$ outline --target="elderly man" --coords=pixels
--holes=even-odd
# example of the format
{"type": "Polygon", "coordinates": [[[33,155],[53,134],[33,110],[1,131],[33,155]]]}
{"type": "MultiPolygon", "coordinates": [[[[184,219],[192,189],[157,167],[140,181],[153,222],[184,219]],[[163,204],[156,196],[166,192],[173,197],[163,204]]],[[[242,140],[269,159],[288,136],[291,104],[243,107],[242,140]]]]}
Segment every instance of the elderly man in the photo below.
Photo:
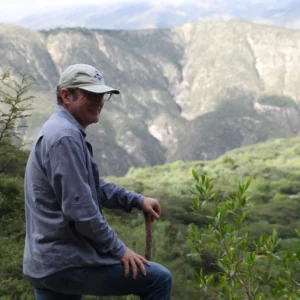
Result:
{"type": "Polygon", "coordinates": [[[102,214],[102,207],[121,208],[128,212],[133,208],[137,208],[151,215],[152,221],[158,220],[161,213],[160,206],[157,200],[125,190],[100,178],[98,168],[93,156],[92,146],[86,139],[86,126],[99,121],[100,114],[105,102],[114,94],[119,94],[118,90],[105,85],[103,77],[97,69],[89,65],[77,64],[68,67],[61,75],[57,89],[57,110],[42,127],[35,141],[28,160],[25,176],[26,238],[23,265],[23,272],[33,286],[37,300],[82,299],[82,295],[113,296],[134,294],[145,300],[159,300],[170,299],[172,281],[170,271],[155,262],[148,262],[145,258],[126,247],[106,221],[102,214]]]}

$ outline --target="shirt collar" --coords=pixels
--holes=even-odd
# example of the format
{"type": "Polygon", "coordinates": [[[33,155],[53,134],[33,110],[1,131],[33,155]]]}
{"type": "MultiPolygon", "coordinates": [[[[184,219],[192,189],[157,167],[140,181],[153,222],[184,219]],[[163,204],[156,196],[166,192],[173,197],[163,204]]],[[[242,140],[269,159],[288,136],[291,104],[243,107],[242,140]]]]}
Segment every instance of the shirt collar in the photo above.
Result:
{"type": "Polygon", "coordinates": [[[71,115],[69,111],[62,106],[61,105],[57,105],[56,107],[56,111],[57,115],[58,115],[66,119],[80,130],[84,137],[86,137],[86,132],[82,125],[78,123],[76,119],[71,115]]]}

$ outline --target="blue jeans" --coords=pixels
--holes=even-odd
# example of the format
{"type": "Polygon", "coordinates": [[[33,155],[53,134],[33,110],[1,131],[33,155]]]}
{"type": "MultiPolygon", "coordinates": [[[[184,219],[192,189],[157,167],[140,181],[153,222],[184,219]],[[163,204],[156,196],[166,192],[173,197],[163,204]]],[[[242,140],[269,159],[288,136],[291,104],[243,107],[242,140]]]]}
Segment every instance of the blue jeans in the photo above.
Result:
{"type": "Polygon", "coordinates": [[[81,300],[83,295],[108,296],[117,296],[133,294],[140,296],[140,300],[169,300],[172,286],[172,278],[169,270],[157,263],[151,262],[150,267],[145,266],[147,272],[146,277],[142,275],[138,268],[138,277],[134,280],[131,274],[125,279],[123,264],[119,264],[107,266],[95,267],[72,267],[42,278],[34,278],[26,276],[29,282],[33,285],[35,293],[36,300],[81,300]]]}

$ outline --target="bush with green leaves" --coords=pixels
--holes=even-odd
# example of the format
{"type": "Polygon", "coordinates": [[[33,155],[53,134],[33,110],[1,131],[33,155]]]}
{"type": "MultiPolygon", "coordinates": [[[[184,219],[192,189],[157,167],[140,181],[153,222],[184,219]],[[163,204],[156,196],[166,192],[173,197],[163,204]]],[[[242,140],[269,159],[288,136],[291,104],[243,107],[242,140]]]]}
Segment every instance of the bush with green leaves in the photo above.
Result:
{"type": "MultiPolygon", "coordinates": [[[[281,240],[275,229],[269,237],[263,232],[258,238],[254,238],[245,223],[251,204],[247,191],[253,179],[249,179],[246,183],[239,182],[237,192],[228,195],[220,200],[218,193],[214,191],[213,180],[205,175],[201,176],[193,169],[193,176],[196,182],[190,192],[195,196],[191,208],[196,215],[206,216],[206,226],[199,228],[192,224],[189,236],[190,244],[193,251],[189,256],[197,256],[201,258],[201,267],[196,276],[196,281],[201,291],[206,293],[206,299],[299,299],[300,295],[300,246],[298,238],[294,246],[295,252],[280,247],[281,240]]],[[[300,233],[295,229],[296,233],[300,239],[300,233]]]]}

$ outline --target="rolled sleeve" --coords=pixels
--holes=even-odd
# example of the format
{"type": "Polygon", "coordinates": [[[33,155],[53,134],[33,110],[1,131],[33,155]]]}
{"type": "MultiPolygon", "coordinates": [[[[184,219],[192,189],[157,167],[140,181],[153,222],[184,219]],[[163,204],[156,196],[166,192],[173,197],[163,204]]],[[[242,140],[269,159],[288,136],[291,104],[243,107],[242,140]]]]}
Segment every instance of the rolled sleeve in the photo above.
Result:
{"type": "Polygon", "coordinates": [[[45,164],[45,168],[47,175],[55,193],[56,197],[60,204],[65,218],[68,222],[73,222],[77,231],[81,234],[86,237],[99,253],[111,254],[120,259],[124,256],[126,250],[125,246],[114,231],[108,224],[106,220],[102,215],[96,201],[92,196],[92,192],[88,182],[88,174],[86,166],[86,159],[82,145],[72,137],[67,136],[60,139],[52,146],[48,154],[48,158],[45,164]]]}

